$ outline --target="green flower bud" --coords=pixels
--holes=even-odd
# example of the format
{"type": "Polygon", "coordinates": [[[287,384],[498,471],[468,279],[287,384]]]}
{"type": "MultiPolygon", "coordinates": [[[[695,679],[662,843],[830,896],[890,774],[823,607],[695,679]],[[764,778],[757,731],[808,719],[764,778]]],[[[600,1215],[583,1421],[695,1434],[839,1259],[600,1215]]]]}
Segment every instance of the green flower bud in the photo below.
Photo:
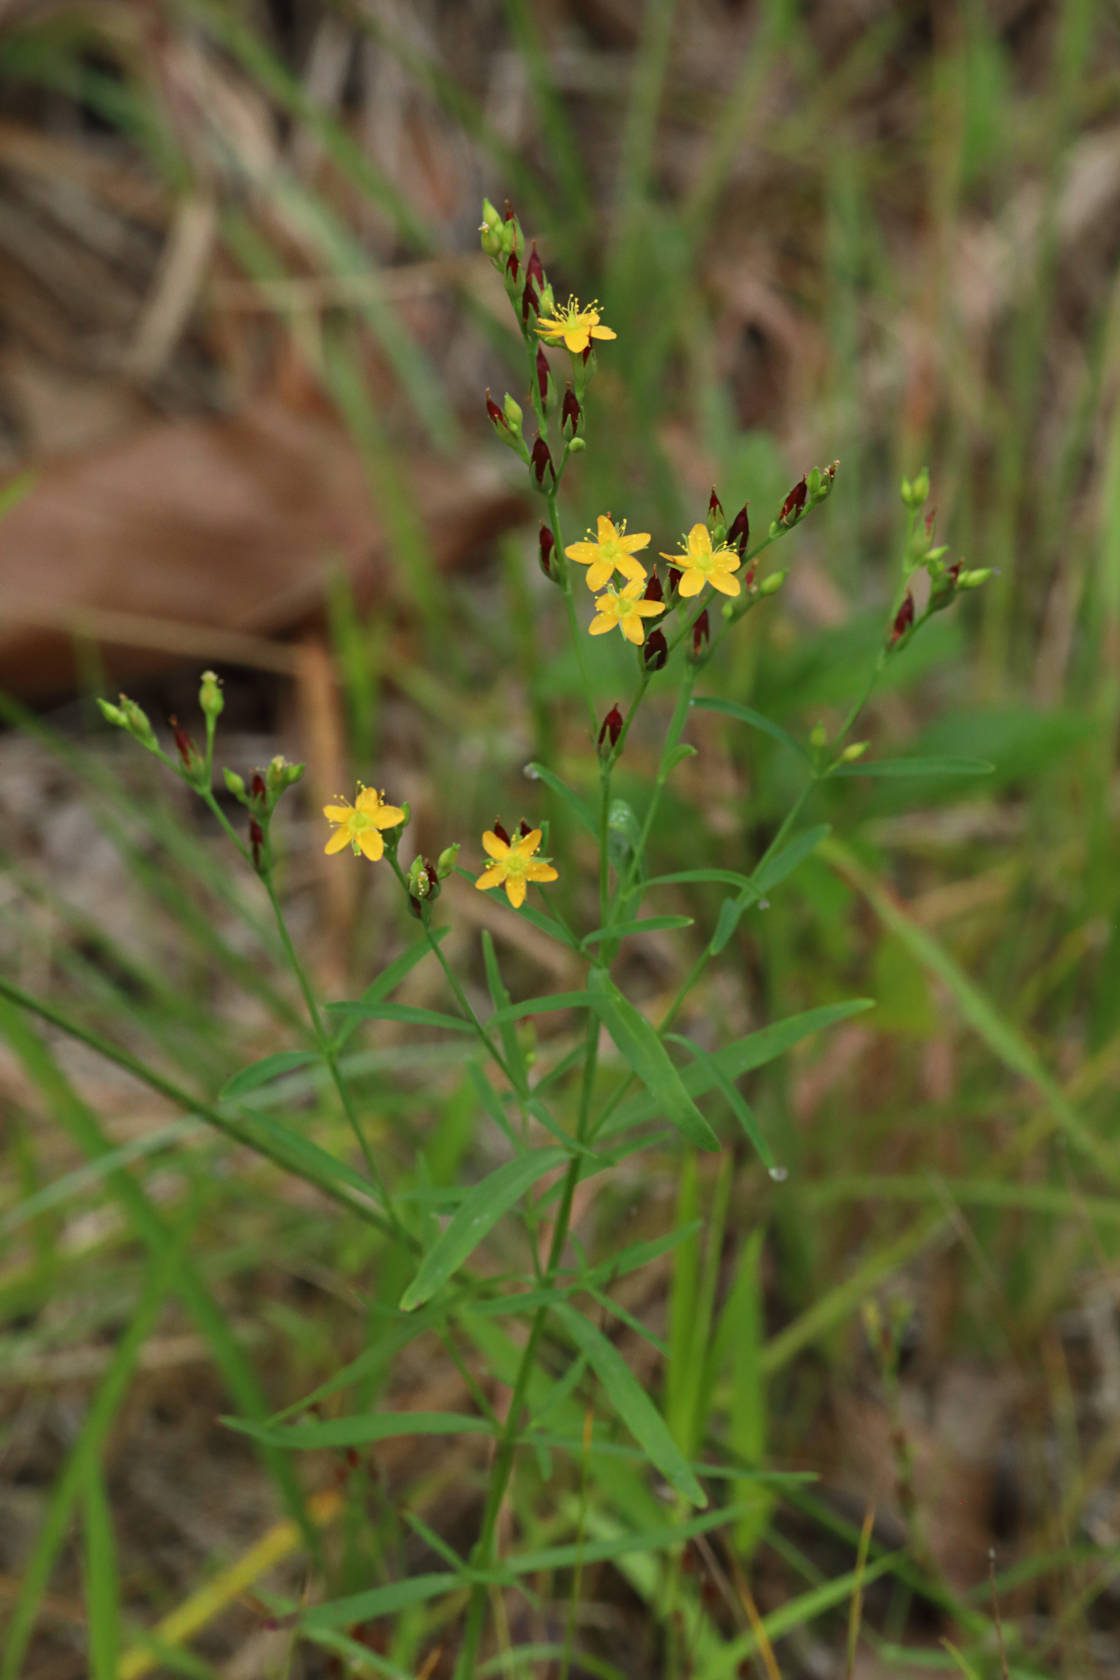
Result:
{"type": "Polygon", "coordinates": [[[582,453],[586,448],[586,440],[581,436],[576,436],[570,440],[568,447],[569,453],[582,453]]]}
{"type": "Polygon", "coordinates": [[[870,743],[865,740],[860,742],[851,743],[842,750],[841,757],[841,763],[852,763],[864,755],[870,743]]]}
{"type": "Polygon", "coordinates": [[[501,231],[503,226],[502,218],[497,210],[488,199],[484,199],[482,210],[482,222],[479,230],[481,238],[481,246],[484,253],[493,260],[497,258],[503,253],[504,245],[501,231]]]}
{"type": "Polygon", "coordinates": [[[721,609],[721,616],[726,623],[730,623],[735,618],[736,610],[734,603],[729,600],[723,603],[721,609]]]}
{"type": "Polygon", "coordinates": [[[545,317],[555,316],[556,310],[554,291],[551,283],[546,282],[539,292],[540,305],[539,314],[545,317]]]}
{"type": "Polygon", "coordinates": [[[290,765],[282,755],[276,755],[270,762],[265,774],[266,787],[272,801],[301,779],[304,769],[304,764],[290,765]]]}
{"type": "Polygon", "coordinates": [[[758,587],[759,596],[769,596],[775,594],[783,585],[786,575],[785,571],[780,571],[771,574],[761,581],[758,587]]]}
{"type": "Polygon", "coordinates": [[[105,720],[118,727],[127,729],[127,720],[122,710],[104,699],[98,698],[97,703],[105,720]]]}
{"type": "Polygon", "coordinates": [[[523,426],[523,410],[513,397],[508,393],[504,397],[503,410],[504,416],[510,428],[520,437],[523,426]]]}
{"type": "Polygon", "coordinates": [[[460,850],[460,843],[456,842],[441,851],[437,860],[437,874],[440,879],[446,879],[454,870],[460,850]]]}
{"type": "Polygon", "coordinates": [[[199,705],[206,717],[216,719],[224,709],[224,699],[221,691],[220,680],[213,671],[207,670],[202,673],[199,695],[199,705]]]}
{"type": "Polygon", "coordinates": [[[905,505],[915,510],[921,507],[929,497],[930,483],[928,469],[923,467],[913,480],[903,479],[900,488],[901,497],[905,505]]]}
{"type": "Polygon", "coordinates": [[[124,718],[124,727],[143,745],[153,751],[159,750],[155,734],[149,719],[140,706],[122,693],[119,697],[121,711],[124,718]]]}
{"type": "Polygon", "coordinates": [[[406,878],[409,890],[412,895],[419,898],[427,898],[431,890],[426,861],[420,854],[414,858],[406,878]]]}
{"type": "Polygon", "coordinates": [[[245,784],[243,777],[227,767],[222,772],[226,788],[229,793],[243,803],[248,803],[245,784]]]}
{"type": "Polygon", "coordinates": [[[958,580],[958,588],[965,589],[973,589],[982,586],[993,574],[993,568],[983,568],[960,572],[958,580]]]}
{"type": "Polygon", "coordinates": [[[823,748],[827,744],[828,736],[823,723],[819,722],[813,727],[809,737],[810,745],[815,749],[823,748]]]}

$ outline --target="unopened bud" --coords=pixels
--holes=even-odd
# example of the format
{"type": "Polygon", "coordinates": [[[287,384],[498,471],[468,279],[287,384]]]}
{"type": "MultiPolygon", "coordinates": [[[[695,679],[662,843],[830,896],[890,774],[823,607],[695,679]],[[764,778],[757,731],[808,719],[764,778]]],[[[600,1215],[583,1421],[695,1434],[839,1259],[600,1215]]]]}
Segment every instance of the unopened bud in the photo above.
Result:
{"type": "Polygon", "coordinates": [[[519,835],[523,838],[528,836],[532,831],[531,826],[527,820],[522,818],[519,823],[519,835]]]}
{"type": "Polygon", "coordinates": [[[119,696],[120,710],[124,718],[124,727],[140,742],[151,750],[158,750],[158,745],[153,728],[147,715],[138,704],[122,693],[119,696]]]}
{"type": "Polygon", "coordinates": [[[508,845],[510,844],[510,835],[500,820],[496,818],[492,826],[492,831],[500,841],[508,845]]]}
{"type": "Polygon", "coordinates": [[[441,880],[448,878],[455,868],[460,849],[460,843],[456,842],[446,848],[439,854],[436,867],[438,876],[441,880]]]}
{"type": "Polygon", "coordinates": [[[625,720],[616,702],[605,716],[598,737],[598,748],[601,759],[609,757],[617,743],[625,720]]]}
{"type": "Polygon", "coordinates": [[[710,493],[706,522],[708,530],[714,545],[719,545],[723,543],[726,532],[726,523],[723,508],[714,486],[710,493]]]}
{"type": "Polygon", "coordinates": [[[779,525],[790,525],[795,524],[804,509],[807,495],[806,478],[803,478],[792,488],[782,505],[778,518],[779,525]]]}
{"type": "Polygon", "coordinates": [[[267,790],[274,801],[290,787],[300,780],[304,771],[304,764],[289,764],[282,755],[275,755],[270,762],[265,777],[267,790]]]}
{"type": "Polygon", "coordinates": [[[530,312],[540,315],[540,300],[536,289],[531,280],[527,280],[522,293],[521,314],[523,322],[527,322],[530,312]]]}
{"type": "Polygon", "coordinates": [[[538,436],[532,448],[530,459],[531,467],[539,486],[543,489],[545,472],[549,471],[555,484],[556,476],[548,446],[542,437],[538,436]]]}
{"type": "Polygon", "coordinates": [[[552,557],[555,546],[555,538],[551,529],[547,526],[542,524],[539,533],[539,561],[540,569],[546,577],[553,581],[558,581],[552,566],[552,557]]]}
{"type": "Polygon", "coordinates": [[[247,799],[245,783],[242,776],[229,768],[223,768],[223,775],[224,781],[228,792],[234,797],[243,802],[247,799]]]}
{"type": "Polygon", "coordinates": [[[526,266],[526,272],[527,280],[531,281],[538,290],[544,286],[545,282],[544,270],[534,240],[531,245],[530,254],[526,266]]]}
{"type": "Polygon", "coordinates": [[[914,601],[911,593],[908,590],[897,612],[893,623],[890,639],[890,645],[894,646],[910,629],[913,625],[915,612],[914,601]]]}
{"type": "Polygon", "coordinates": [[[511,251],[506,264],[506,273],[508,278],[515,283],[518,279],[520,266],[518,256],[516,251],[511,251]]]}
{"type": "Polygon", "coordinates": [[[224,709],[224,699],[221,691],[220,680],[213,671],[207,670],[202,673],[199,695],[199,706],[208,718],[217,718],[224,709]]]}
{"type": "Polygon", "coordinates": [[[484,253],[493,260],[503,254],[504,244],[501,229],[501,218],[499,213],[489,200],[484,199],[482,209],[482,222],[479,230],[481,246],[484,253]]]}
{"type": "Polygon", "coordinates": [[[900,490],[903,502],[912,509],[920,508],[928,498],[930,490],[929,468],[923,467],[913,480],[903,479],[900,490]]]}
{"type": "Polygon", "coordinates": [[[737,546],[741,558],[744,554],[749,543],[750,526],[749,528],[748,504],[744,504],[736,515],[727,531],[726,540],[728,547],[737,546]]]}
{"type": "Polygon", "coordinates": [[[121,728],[127,728],[127,720],[123,711],[118,707],[103,699],[97,698],[97,704],[104,718],[110,723],[121,728]]]}
{"type": "Polygon", "coordinates": [[[250,782],[250,797],[255,804],[266,804],[268,796],[267,783],[259,770],[254,770],[250,782]]]}
{"type": "Polygon", "coordinates": [[[584,452],[586,448],[586,440],[581,436],[577,436],[572,438],[568,446],[569,453],[574,454],[578,454],[584,452]]]}
{"type": "Polygon", "coordinates": [[[523,422],[523,411],[511,394],[507,393],[504,398],[503,409],[503,414],[509,428],[520,438],[523,422]]]}
{"type": "Polygon", "coordinates": [[[819,751],[827,744],[828,736],[824,724],[818,721],[810,732],[809,741],[812,748],[819,751]]]}
{"type": "Polygon", "coordinates": [[[539,289],[540,307],[539,313],[544,316],[554,316],[556,312],[555,296],[552,285],[546,281],[544,285],[539,289]]]}
{"type": "Polygon", "coordinates": [[[769,574],[758,586],[758,595],[763,596],[770,596],[776,593],[783,585],[786,575],[785,571],[779,571],[769,574]]]}
{"type": "Polygon", "coordinates": [[[509,430],[508,423],[501,409],[492,398],[489,386],[486,390],[486,408],[489,419],[499,433],[504,436],[509,430]]]}
{"type": "Polygon", "coordinates": [[[663,589],[655,569],[650,573],[644,593],[644,598],[651,601],[660,602],[664,600],[663,589]]]}
{"type": "Polygon", "coordinates": [[[682,576],[681,571],[670,565],[667,575],[667,583],[670,596],[675,596],[679,588],[682,576]]]}
{"type": "Polygon", "coordinates": [[[264,850],[264,831],[256,817],[251,816],[249,820],[249,837],[253,866],[259,875],[263,872],[264,850]]]}
{"type": "Polygon", "coordinates": [[[650,672],[660,671],[665,665],[668,655],[668,647],[663,631],[656,629],[649,634],[640,652],[644,668],[650,672]]]}
{"type": "Polygon", "coordinates": [[[692,626],[692,641],[690,659],[698,661],[705,657],[710,641],[710,624],[708,611],[705,607],[692,626]]]}
{"type": "Polygon", "coordinates": [[[542,346],[538,343],[535,360],[535,368],[541,404],[547,406],[550,376],[549,365],[542,346]]]}
{"type": "Polygon", "coordinates": [[[840,756],[842,763],[853,763],[863,756],[869,745],[868,740],[852,743],[844,748],[840,756]]]}
{"type": "Polygon", "coordinates": [[[180,756],[181,770],[188,778],[196,778],[204,767],[204,761],[193,741],[184,729],[180,726],[176,717],[172,715],[169,721],[176,747],[180,756]]]}
{"type": "Polygon", "coordinates": [[[562,408],[562,430],[565,438],[570,439],[574,438],[579,429],[581,418],[581,410],[580,405],[573,392],[569,383],[566,390],[562,408]]]}
{"type": "Polygon", "coordinates": [[[958,580],[958,587],[962,589],[973,589],[982,586],[993,574],[993,568],[982,568],[978,569],[961,571],[958,580]]]}

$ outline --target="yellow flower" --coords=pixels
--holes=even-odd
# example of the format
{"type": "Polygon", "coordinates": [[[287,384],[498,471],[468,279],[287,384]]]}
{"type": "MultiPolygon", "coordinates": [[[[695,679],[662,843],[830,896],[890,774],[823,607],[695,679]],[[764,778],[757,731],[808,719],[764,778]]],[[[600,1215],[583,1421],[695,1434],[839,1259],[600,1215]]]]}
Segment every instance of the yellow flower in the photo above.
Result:
{"type": "Polygon", "coordinates": [[[716,591],[734,597],[740,593],[740,581],[730,575],[740,567],[741,559],[735,550],[725,547],[713,552],[709,530],[703,523],[696,523],[688,534],[684,552],[673,555],[661,554],[663,558],[682,573],[679,592],[683,598],[698,595],[709,582],[716,591]]]}
{"type": "Polygon", "coordinates": [[[485,891],[499,885],[504,885],[510,904],[518,909],[524,901],[527,882],[548,882],[558,879],[558,873],[547,860],[533,857],[542,840],[542,829],[536,828],[508,842],[493,831],[484,832],[481,844],[492,861],[475,883],[477,889],[485,891]]]}
{"type": "Polygon", "coordinates": [[[384,843],[380,830],[392,828],[406,820],[405,810],[384,803],[384,794],[360,784],[355,806],[340,798],[340,804],[324,806],[324,815],[336,828],[325,845],[326,853],[338,853],[349,843],[356,855],[363,854],[372,861],[378,861],[383,855],[384,843]]]}
{"type": "Polygon", "coordinates": [[[597,615],[588,628],[592,636],[606,634],[617,625],[626,639],[636,645],[641,645],[646,637],[642,619],[662,613],[665,609],[665,603],[642,598],[643,581],[635,579],[619,592],[612,583],[605,592],[596,599],[597,615]]]}
{"type": "Polygon", "coordinates": [[[618,336],[610,329],[600,324],[600,315],[596,300],[582,310],[577,298],[570,297],[566,306],[558,307],[553,317],[538,319],[535,330],[551,344],[562,342],[571,353],[578,354],[588,350],[592,339],[613,340],[618,336]]]}
{"type": "Polygon", "coordinates": [[[597,592],[611,577],[616,569],[629,580],[644,583],[646,578],[645,568],[632,556],[649,546],[650,533],[625,534],[625,520],[617,529],[609,515],[599,515],[597,522],[597,539],[574,543],[565,549],[566,556],[576,562],[589,567],[586,579],[589,589],[597,592]]]}

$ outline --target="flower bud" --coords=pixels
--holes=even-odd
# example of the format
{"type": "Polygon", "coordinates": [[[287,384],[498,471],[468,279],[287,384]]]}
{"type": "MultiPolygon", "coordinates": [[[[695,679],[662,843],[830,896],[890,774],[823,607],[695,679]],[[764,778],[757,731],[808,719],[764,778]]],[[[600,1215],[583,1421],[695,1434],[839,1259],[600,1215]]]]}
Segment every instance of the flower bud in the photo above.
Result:
{"type": "Polygon", "coordinates": [[[200,708],[207,717],[216,719],[224,709],[224,699],[221,691],[220,680],[212,670],[202,672],[199,699],[200,708]]]}
{"type": "Polygon", "coordinates": [[[521,311],[522,321],[527,323],[530,311],[540,315],[540,303],[537,291],[531,280],[527,280],[522,293],[521,311]]]}
{"type": "Polygon", "coordinates": [[[640,653],[645,670],[651,672],[659,671],[665,666],[668,655],[668,648],[665,636],[660,629],[655,629],[648,635],[640,653]]]}
{"type": "Polygon", "coordinates": [[[617,744],[624,722],[623,716],[616,701],[604,719],[598,737],[598,746],[600,758],[607,759],[617,744]]]}
{"type": "Polygon", "coordinates": [[[542,437],[538,435],[531,452],[530,461],[531,467],[539,486],[543,489],[546,469],[551,475],[554,484],[556,480],[556,476],[548,446],[542,437]]]}
{"type": "Polygon", "coordinates": [[[493,823],[492,827],[492,831],[500,841],[508,845],[510,844],[510,835],[500,820],[496,818],[493,823]]]}
{"type": "Polygon", "coordinates": [[[913,480],[903,478],[900,491],[903,502],[912,509],[919,509],[928,498],[930,490],[929,468],[923,467],[913,480]]]}
{"type": "Polygon", "coordinates": [[[679,588],[682,576],[681,570],[671,566],[668,568],[667,579],[668,589],[670,597],[675,596],[679,588]]]}
{"type": "Polygon", "coordinates": [[[205,767],[204,761],[192,739],[179,724],[177,718],[172,714],[169,721],[176,747],[179,753],[181,764],[181,772],[189,779],[196,779],[205,767]]]}
{"type": "Polygon", "coordinates": [[[579,430],[581,418],[581,409],[569,383],[566,388],[562,409],[562,431],[566,439],[573,439],[579,430]]]}
{"type": "Polygon", "coordinates": [[[718,546],[723,543],[726,532],[726,524],[724,512],[714,486],[710,493],[706,524],[714,546],[718,546]]]}
{"type": "Polygon", "coordinates": [[[532,831],[531,826],[527,820],[522,818],[519,823],[519,834],[521,838],[528,836],[532,831]]]}
{"type": "Polygon", "coordinates": [[[705,658],[710,641],[710,625],[708,611],[706,607],[700,614],[692,626],[692,641],[690,657],[690,661],[699,661],[705,658]]]}
{"type": "Polygon", "coordinates": [[[439,879],[443,880],[450,876],[455,868],[460,849],[460,843],[456,842],[444,849],[438,856],[436,868],[439,879]]]}
{"type": "Polygon", "coordinates": [[[229,768],[223,768],[223,777],[227,791],[234,797],[243,803],[247,802],[247,797],[245,783],[242,776],[229,768]]]}
{"type": "Polygon", "coordinates": [[[249,820],[249,837],[253,866],[258,874],[263,874],[264,854],[264,831],[256,817],[251,816],[249,820]]]}
{"type": "Polygon", "coordinates": [[[828,736],[824,724],[818,721],[810,732],[809,738],[810,746],[816,750],[820,750],[827,744],[828,736]]]}
{"type": "Polygon", "coordinates": [[[913,596],[908,590],[896,614],[892,627],[890,642],[892,648],[913,626],[915,610],[913,596]]]}
{"type": "Polygon", "coordinates": [[[745,553],[749,542],[750,532],[748,510],[749,504],[745,504],[734,517],[726,535],[726,542],[728,547],[737,546],[741,559],[745,553]]]}
{"type": "Polygon", "coordinates": [[[539,313],[544,316],[555,316],[556,310],[555,297],[553,287],[547,281],[539,289],[540,306],[539,313]]]}
{"type": "Polygon", "coordinates": [[[958,580],[958,587],[962,589],[972,589],[982,586],[993,574],[993,568],[982,568],[978,569],[961,571],[958,580]]]}
{"type": "Polygon", "coordinates": [[[158,750],[158,745],[153,728],[146,714],[140,706],[122,693],[119,696],[120,710],[124,718],[124,727],[142,744],[151,750],[158,750]]]}
{"type": "Polygon", "coordinates": [[[526,274],[527,280],[532,282],[538,291],[544,288],[545,278],[543,267],[534,240],[531,245],[530,254],[526,267],[526,274]]]}
{"type": "Polygon", "coordinates": [[[507,393],[504,398],[503,409],[503,415],[510,429],[520,437],[523,423],[523,411],[511,394],[507,393]]]}
{"type": "Polygon", "coordinates": [[[481,249],[492,261],[502,255],[504,247],[500,214],[488,199],[484,199],[482,209],[482,222],[479,230],[481,238],[481,249]]]}
{"type": "Polygon", "coordinates": [[[783,585],[786,575],[785,571],[778,571],[767,576],[758,586],[758,596],[770,596],[776,593],[783,585]]]}
{"type": "Polygon", "coordinates": [[[514,284],[518,281],[520,264],[516,251],[511,251],[506,264],[506,275],[514,284]]]}
{"type": "Polygon", "coordinates": [[[804,510],[807,494],[806,480],[804,476],[791,490],[784,501],[778,516],[778,524],[790,526],[796,523],[804,510]]]}
{"type": "Polygon", "coordinates": [[[486,408],[489,419],[501,436],[509,432],[508,423],[502,411],[492,398],[490,388],[486,387],[486,408]]]}
{"type": "Polygon", "coordinates": [[[282,755],[275,755],[270,762],[265,775],[266,787],[273,802],[289,788],[301,779],[304,769],[304,764],[289,764],[282,755]]]}
{"type": "Polygon", "coordinates": [[[538,344],[536,352],[535,365],[538,388],[542,405],[547,406],[549,389],[550,375],[549,365],[542,346],[538,344]]]}
{"type": "Polygon", "coordinates": [[[432,889],[429,874],[430,866],[424,857],[418,855],[412,862],[406,878],[408,887],[411,895],[422,899],[430,896],[432,889]]]}
{"type": "Polygon", "coordinates": [[[651,601],[660,602],[664,600],[663,589],[655,568],[650,574],[644,593],[644,598],[651,601]]]}
{"type": "Polygon", "coordinates": [[[553,581],[559,581],[552,568],[551,558],[555,547],[555,538],[551,529],[542,523],[539,533],[539,561],[540,569],[546,577],[553,581]]]}
{"type": "Polygon", "coordinates": [[[869,745],[868,740],[851,743],[844,748],[840,756],[842,763],[853,763],[863,756],[869,745]]]}
{"type": "Polygon", "coordinates": [[[267,783],[259,770],[254,770],[250,783],[250,797],[254,804],[267,806],[268,794],[267,783]]]}
{"type": "Polygon", "coordinates": [[[127,728],[127,720],[123,711],[118,707],[98,697],[97,704],[104,718],[110,723],[121,728],[127,728]]]}
{"type": "Polygon", "coordinates": [[[586,448],[586,440],[581,436],[576,436],[571,439],[568,447],[571,454],[578,454],[584,452],[586,448]]]}

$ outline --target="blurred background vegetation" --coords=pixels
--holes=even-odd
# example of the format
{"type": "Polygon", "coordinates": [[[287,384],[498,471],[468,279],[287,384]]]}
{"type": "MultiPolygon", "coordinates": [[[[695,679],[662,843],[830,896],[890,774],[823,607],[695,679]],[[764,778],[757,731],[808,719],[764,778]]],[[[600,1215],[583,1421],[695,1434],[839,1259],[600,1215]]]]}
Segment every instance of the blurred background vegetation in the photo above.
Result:
{"type": "MultiPolygon", "coordinates": [[[[760,531],[808,465],[840,459],[835,495],[780,551],[792,574],[704,680],[797,733],[837,724],[879,642],[904,526],[897,482],[928,462],[941,541],[999,577],[934,623],[895,666],[866,723],[874,754],[966,753],[996,766],[989,778],[832,782],[812,805],[835,837],[739,935],[695,1002],[710,1041],[852,994],[879,1005],[744,1086],[789,1177],[656,1160],[580,1210],[579,1235],[594,1255],[697,1214],[704,1229],[617,1295],[670,1345],[667,1405],[688,1447],[819,1474],[719,1538],[768,1621],[785,1677],[843,1674],[856,1535],[875,1504],[874,1558],[911,1547],[868,1588],[856,1675],[999,1671],[987,1595],[992,1547],[1015,1674],[1120,1675],[1120,1332],[1116,1276],[1120,1014],[1116,747],[1120,689],[1120,14],[1101,0],[956,0],[943,4],[790,0],[336,0],[26,0],[0,20],[0,494],[2,963],[24,987],[210,1096],[237,1067],[302,1033],[259,898],[178,788],[101,728],[89,696],[125,681],[156,717],[190,717],[202,666],[226,679],[225,761],[242,771],[280,751],[308,761],[307,799],[286,812],[283,894],[325,991],[361,987],[413,937],[378,871],[323,865],[318,804],[360,776],[411,802],[418,847],[475,841],[496,813],[552,817],[567,910],[593,900],[590,858],[520,767],[534,757],[590,784],[574,664],[535,553],[538,514],[487,431],[482,396],[523,377],[500,286],[477,247],[481,197],[511,198],[562,294],[596,295],[618,337],[591,392],[589,446],[565,482],[570,538],[607,507],[670,548],[717,487],[730,514],[748,497],[760,531]]],[[[271,1576],[223,1577],[296,1502],[292,1473],[217,1421],[294,1404],[370,1343],[401,1285],[371,1234],[345,1227],[316,1194],[214,1136],[79,1044],[0,1006],[0,1475],[0,1614],[10,1617],[6,1675],[321,1673],[330,1659],[271,1626],[261,1579],[299,1599],[308,1564],[293,1540],[271,1576]]],[[[797,762],[777,741],[698,716],[658,841],[657,868],[750,864],[797,792],[797,762]]],[[[462,1059],[389,1027],[353,1056],[364,1104],[397,1181],[451,1184],[495,1159],[462,1059]]],[[[342,1590],[430,1567],[421,1518],[464,1549],[477,1521],[481,1456],[393,1442],[347,1496],[335,1571],[342,1590]]],[[[587,1673],[661,1673],[661,1607],[638,1560],[584,1571],[587,1673]]],[[[494,928],[515,996],[573,982],[564,961],[466,888],[449,896],[449,952],[475,973],[480,925],[494,928]]],[[[423,1604],[368,1633],[370,1672],[447,1673],[454,1637],[423,1604]]],[[[360,1401],[451,1406],[462,1378],[424,1342],[365,1374],[360,1401]]],[[[694,952],[674,933],[649,939],[624,970],[631,995],[656,1010],[694,952]]],[[[704,1610],[730,1659],[698,1646],[695,1674],[732,1673],[755,1637],[715,1569],[704,1610]]],[[[565,1478],[516,1512],[528,1535],[569,1538],[578,1489],[565,1478]]],[[[297,1079],[285,1093],[322,1144],[350,1147],[322,1091],[297,1079]]],[[[627,751],[622,788],[639,803],[665,717],[653,706],[627,751]]],[[[632,682],[623,648],[602,652],[602,711],[632,682]]],[[[657,907],[696,913],[699,949],[719,904],[669,889],[657,907]]],[[[518,1610],[512,1644],[555,1639],[557,1617],[518,1610]]],[[[590,1531],[602,1538],[627,1514],[608,1477],[590,1531]]],[[[661,1363],[629,1332],[626,1355],[659,1386],[661,1363]]],[[[327,1462],[295,1467],[306,1488],[335,1485],[327,1462]]],[[[408,1001],[442,1004],[421,970],[408,1001]]]]}

